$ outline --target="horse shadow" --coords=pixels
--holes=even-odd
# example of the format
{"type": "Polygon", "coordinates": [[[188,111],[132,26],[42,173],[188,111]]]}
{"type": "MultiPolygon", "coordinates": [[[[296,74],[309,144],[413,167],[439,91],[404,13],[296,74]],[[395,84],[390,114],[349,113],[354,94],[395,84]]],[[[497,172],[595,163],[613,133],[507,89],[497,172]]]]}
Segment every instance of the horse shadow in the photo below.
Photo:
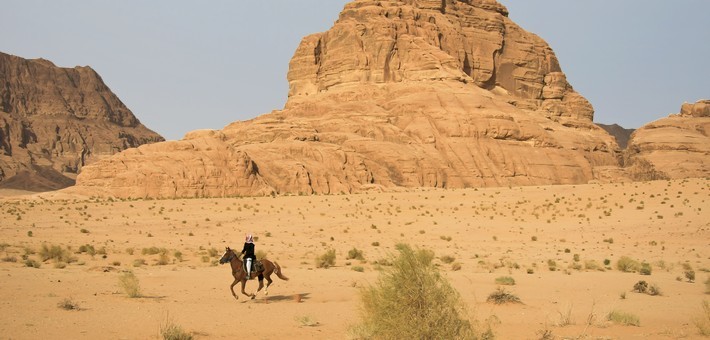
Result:
{"type": "Polygon", "coordinates": [[[289,295],[273,295],[263,296],[254,301],[260,303],[268,303],[277,302],[292,301],[298,303],[300,303],[310,299],[310,293],[297,293],[289,295]]]}

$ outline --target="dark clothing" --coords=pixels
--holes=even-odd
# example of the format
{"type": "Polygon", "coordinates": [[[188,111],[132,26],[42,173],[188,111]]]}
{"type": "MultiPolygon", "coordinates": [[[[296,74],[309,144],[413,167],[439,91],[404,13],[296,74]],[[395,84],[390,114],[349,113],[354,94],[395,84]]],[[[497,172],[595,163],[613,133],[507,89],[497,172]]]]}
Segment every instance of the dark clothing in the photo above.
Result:
{"type": "Polygon", "coordinates": [[[244,243],[244,245],[243,249],[240,253],[244,254],[244,258],[250,258],[254,261],[256,260],[255,251],[255,245],[252,243],[244,243]]]}

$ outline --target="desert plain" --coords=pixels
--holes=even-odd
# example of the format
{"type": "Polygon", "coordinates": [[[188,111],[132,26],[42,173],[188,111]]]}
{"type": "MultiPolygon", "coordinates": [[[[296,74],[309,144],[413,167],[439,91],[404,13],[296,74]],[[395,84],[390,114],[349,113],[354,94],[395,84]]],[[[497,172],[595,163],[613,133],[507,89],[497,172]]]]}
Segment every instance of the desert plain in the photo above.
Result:
{"type": "MultiPolygon", "coordinates": [[[[0,202],[0,339],[160,339],[161,327],[175,324],[198,339],[350,339],[350,327],[359,321],[360,288],[374,285],[401,243],[433,251],[438,271],[458,291],[470,318],[480,330],[490,327],[497,339],[700,339],[695,321],[702,315],[702,300],[708,300],[706,281],[710,276],[710,179],[690,179],[623,183],[466,189],[447,190],[427,189],[342,195],[284,196],[153,200],[126,200],[94,197],[69,190],[37,194],[4,190],[0,202]],[[216,263],[226,246],[241,249],[246,232],[255,234],[257,253],[279,263],[288,282],[275,278],[267,296],[261,292],[252,300],[242,294],[235,300],[228,289],[232,279],[229,266],[216,263]],[[650,265],[650,275],[617,270],[617,263],[623,256],[650,265]],[[130,270],[138,278],[141,297],[131,298],[119,284],[120,277],[130,270]],[[495,304],[486,299],[501,286],[523,303],[495,304]],[[638,317],[638,326],[620,324],[607,319],[612,310],[638,317]],[[659,296],[634,292],[633,286],[642,279],[659,291],[659,296]],[[334,249],[334,266],[320,268],[315,259],[334,249]],[[66,258],[42,260],[43,249],[62,248],[66,258]],[[361,251],[363,259],[347,259],[352,249],[361,251]],[[513,278],[515,285],[501,285],[501,277],[513,278]],[[685,275],[691,270],[696,276],[692,282],[685,275]]],[[[248,281],[246,292],[254,292],[258,281],[248,281]]]]}

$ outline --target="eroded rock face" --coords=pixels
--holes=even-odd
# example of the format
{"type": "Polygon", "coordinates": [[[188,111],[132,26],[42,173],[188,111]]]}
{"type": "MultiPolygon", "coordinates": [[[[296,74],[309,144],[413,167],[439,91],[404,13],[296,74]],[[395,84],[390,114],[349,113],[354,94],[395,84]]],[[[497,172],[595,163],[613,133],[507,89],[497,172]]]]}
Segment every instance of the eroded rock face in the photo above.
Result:
{"type": "Polygon", "coordinates": [[[637,130],[632,135],[627,152],[627,157],[631,162],[635,159],[641,159],[650,163],[658,171],[662,173],[668,178],[674,179],[698,177],[710,177],[710,115],[710,100],[702,100],[693,104],[683,103],[680,114],[674,114],[645,125],[637,130]]]}
{"type": "Polygon", "coordinates": [[[381,1],[359,0],[348,4],[331,30],[304,38],[289,65],[290,98],[285,108],[250,120],[235,122],[219,131],[194,131],[182,140],[141,146],[85,167],[77,181],[78,189],[124,197],[184,197],[279,194],[346,193],[416,187],[458,188],[463,187],[585,183],[596,178],[595,168],[618,167],[619,147],[611,136],[592,123],[593,107],[569,85],[551,49],[542,39],[521,29],[508,19],[505,7],[491,0],[447,1],[381,1]]]}
{"type": "Polygon", "coordinates": [[[0,52],[0,185],[11,183],[15,188],[34,190],[50,190],[67,186],[84,166],[98,159],[112,155],[128,148],[163,140],[161,136],[144,127],[125,105],[112,93],[95,71],[88,67],[60,68],[45,59],[28,60],[0,52]]]}

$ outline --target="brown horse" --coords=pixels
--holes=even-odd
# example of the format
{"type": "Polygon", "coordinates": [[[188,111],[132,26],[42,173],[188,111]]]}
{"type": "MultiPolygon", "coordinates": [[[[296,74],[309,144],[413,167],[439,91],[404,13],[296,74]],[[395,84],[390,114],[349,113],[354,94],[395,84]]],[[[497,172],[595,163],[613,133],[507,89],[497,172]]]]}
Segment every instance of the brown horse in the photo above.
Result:
{"type": "Polygon", "coordinates": [[[235,299],[239,298],[234,292],[233,287],[239,282],[241,282],[241,293],[253,299],[255,298],[257,293],[264,287],[263,280],[266,277],[267,283],[265,290],[265,295],[268,295],[268,288],[272,283],[271,274],[274,273],[282,280],[290,280],[282,274],[280,266],[276,262],[272,262],[266,259],[261,259],[260,261],[263,265],[263,271],[251,272],[251,278],[258,277],[259,283],[259,287],[255,293],[250,295],[245,292],[245,287],[247,280],[246,273],[243,268],[243,263],[240,257],[242,255],[237,253],[228,247],[226,247],[226,251],[220,259],[218,263],[223,264],[228,262],[230,263],[234,280],[230,287],[231,292],[235,299]]]}

